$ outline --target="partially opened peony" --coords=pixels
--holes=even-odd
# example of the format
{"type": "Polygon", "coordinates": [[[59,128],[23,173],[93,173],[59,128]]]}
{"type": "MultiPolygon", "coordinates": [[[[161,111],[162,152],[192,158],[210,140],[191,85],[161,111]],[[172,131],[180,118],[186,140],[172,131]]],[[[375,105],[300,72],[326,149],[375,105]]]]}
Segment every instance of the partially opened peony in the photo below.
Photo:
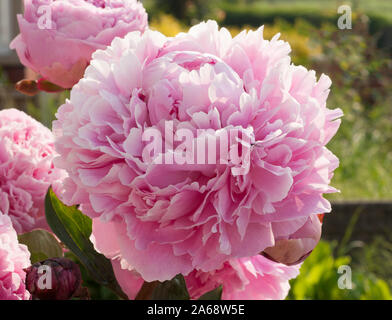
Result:
{"type": "Polygon", "coordinates": [[[19,233],[28,232],[35,228],[47,228],[44,209],[44,201],[47,190],[52,184],[56,192],[60,191],[61,184],[65,176],[65,172],[54,167],[53,160],[55,156],[54,143],[54,138],[50,130],[26,114],[15,109],[0,110],[0,210],[11,218],[15,230],[19,233]]]}
{"type": "Polygon", "coordinates": [[[26,300],[30,299],[30,293],[26,290],[25,281],[26,274],[24,269],[29,267],[30,263],[30,254],[26,246],[18,243],[17,234],[13,228],[10,218],[0,212],[0,300],[26,300]]]}
{"type": "MultiPolygon", "coordinates": [[[[53,128],[57,138],[56,147],[61,157],[55,159],[56,165],[67,170],[65,201],[69,204],[81,204],[82,211],[94,219],[94,235],[97,249],[109,258],[120,259],[123,266],[130,265],[147,281],[171,279],[179,273],[187,275],[193,271],[208,272],[222,268],[226,262],[240,258],[255,256],[272,247],[280,240],[310,238],[305,224],[318,214],[331,211],[329,202],[323,198],[323,194],[337,191],[328,185],[339,160],[325,147],[340,125],[341,110],[328,110],[326,102],[331,82],[325,74],[317,81],[315,72],[291,64],[288,44],[275,37],[270,41],[263,40],[263,29],[241,33],[233,39],[226,29],[218,29],[216,22],[210,21],[196,26],[174,38],[167,38],[158,32],[130,33],[123,39],[115,39],[109,48],[95,53],[83,79],[73,88],[70,100],[60,108],[53,128]],[[207,138],[216,143],[214,150],[201,143],[207,138]]],[[[312,250],[307,244],[303,250],[312,250]]]]}
{"type": "Polygon", "coordinates": [[[303,226],[293,234],[290,235],[288,239],[277,239],[274,246],[264,249],[263,255],[274,261],[280,262],[289,265],[295,265],[305,260],[313,250],[321,238],[321,233],[322,225],[319,219],[316,215],[311,215],[303,226]]]}
{"type": "Polygon", "coordinates": [[[70,88],[82,78],[85,70],[90,61],[92,53],[99,49],[104,49],[116,37],[122,37],[131,31],[144,31],[147,27],[147,15],[141,3],[136,0],[24,0],[24,15],[18,15],[20,33],[11,44],[11,48],[16,50],[22,64],[40,74],[47,80],[64,88],[70,88]]]}

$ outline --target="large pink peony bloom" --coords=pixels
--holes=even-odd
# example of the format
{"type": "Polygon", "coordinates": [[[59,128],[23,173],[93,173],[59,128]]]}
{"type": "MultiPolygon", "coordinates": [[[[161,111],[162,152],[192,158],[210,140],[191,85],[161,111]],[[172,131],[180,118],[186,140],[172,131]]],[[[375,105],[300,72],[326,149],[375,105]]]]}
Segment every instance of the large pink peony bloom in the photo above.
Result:
{"type": "Polygon", "coordinates": [[[141,3],[136,0],[24,0],[25,11],[23,16],[19,14],[18,19],[21,34],[17,36],[11,44],[11,48],[16,50],[22,63],[41,75],[48,80],[64,88],[70,88],[82,78],[85,70],[90,61],[92,53],[99,49],[104,49],[116,37],[123,37],[129,32],[138,30],[143,32],[147,27],[147,15],[141,3]]]}
{"type": "Polygon", "coordinates": [[[66,172],[53,167],[53,159],[55,155],[54,144],[54,139],[51,131],[23,112],[13,109],[0,110],[0,209],[4,214],[9,215],[17,232],[22,233],[30,231],[35,228],[47,228],[44,210],[44,199],[50,184],[58,192],[66,172]]]}
{"type": "Polygon", "coordinates": [[[30,293],[26,290],[24,281],[26,276],[24,269],[30,266],[30,254],[26,246],[18,243],[17,235],[8,216],[4,215],[0,212],[0,300],[26,300],[30,299],[30,293]]]}
{"type": "MultiPolygon", "coordinates": [[[[336,192],[329,184],[339,160],[325,147],[340,125],[341,110],[328,110],[326,102],[331,82],[325,74],[317,81],[315,72],[291,64],[289,56],[290,46],[276,37],[269,41],[263,39],[263,30],[243,32],[233,39],[225,28],[220,30],[215,22],[210,21],[196,26],[174,38],[167,38],[157,32],[130,33],[123,39],[115,39],[107,50],[96,52],[84,78],[73,88],[70,100],[60,108],[53,128],[57,137],[56,147],[60,155],[55,164],[69,172],[65,199],[68,204],[80,204],[84,213],[95,219],[94,237],[104,236],[96,248],[108,257],[121,259],[123,265],[130,264],[146,281],[170,279],[180,273],[186,275],[196,269],[205,272],[219,269],[231,259],[255,256],[282,240],[307,238],[312,241],[299,242],[307,250],[316,237],[308,234],[321,229],[312,226],[317,214],[329,212],[331,208],[323,193],[336,192]],[[240,135],[227,146],[242,155],[240,161],[230,154],[228,161],[215,164],[197,164],[162,161],[167,156],[182,154],[168,138],[161,153],[149,154],[151,142],[145,140],[144,134],[153,128],[166,138],[182,129],[190,130],[192,145],[197,145],[202,136],[219,137],[225,132],[235,129],[240,135]],[[211,129],[207,134],[197,129],[211,129]],[[118,242],[116,251],[110,246],[118,242]]],[[[304,256],[309,252],[302,252],[298,257],[304,256]]],[[[221,159],[218,152],[213,158],[221,159]]],[[[160,150],[155,143],[153,150],[160,150]]]]}

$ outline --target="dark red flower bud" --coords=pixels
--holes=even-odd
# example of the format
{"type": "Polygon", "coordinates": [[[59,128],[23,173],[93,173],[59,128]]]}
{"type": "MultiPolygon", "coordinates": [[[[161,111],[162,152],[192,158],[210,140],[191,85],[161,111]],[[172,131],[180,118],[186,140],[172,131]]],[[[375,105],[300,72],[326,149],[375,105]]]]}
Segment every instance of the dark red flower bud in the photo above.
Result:
{"type": "Polygon", "coordinates": [[[287,239],[280,239],[275,242],[275,246],[265,249],[261,254],[271,260],[277,262],[287,265],[295,265],[301,263],[309,256],[320,240],[322,225],[320,221],[320,217],[317,215],[312,215],[301,228],[287,239]]]}
{"type": "Polygon", "coordinates": [[[78,294],[81,290],[81,281],[82,283],[81,273],[78,265],[72,261],[64,258],[53,258],[55,259],[50,259],[40,262],[34,264],[26,270],[26,285],[27,289],[32,295],[33,299],[46,300],[67,300],[78,294]]]}

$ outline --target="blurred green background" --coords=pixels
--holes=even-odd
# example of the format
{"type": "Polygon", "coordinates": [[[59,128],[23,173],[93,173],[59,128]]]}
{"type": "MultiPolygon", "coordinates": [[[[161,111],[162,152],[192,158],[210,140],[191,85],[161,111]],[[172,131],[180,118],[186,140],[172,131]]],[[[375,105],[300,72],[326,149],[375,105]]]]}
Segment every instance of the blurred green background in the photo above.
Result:
{"type": "MultiPolygon", "coordinates": [[[[253,29],[265,24],[264,38],[270,38],[277,33],[292,46],[292,62],[331,76],[333,84],[329,102],[329,108],[342,108],[345,114],[341,129],[328,147],[341,159],[341,166],[336,171],[332,184],[342,192],[331,196],[330,200],[392,200],[392,175],[390,171],[392,158],[392,0],[355,1],[303,0],[144,0],[144,4],[149,14],[151,27],[169,36],[173,36],[202,20],[213,18],[235,35],[243,29],[253,29]],[[343,4],[351,5],[353,13],[352,30],[340,30],[337,26],[338,15],[337,8],[343,4]]],[[[392,275],[392,241],[385,236],[377,235],[370,242],[352,241],[351,235],[356,223],[354,216],[341,243],[322,241],[303,266],[299,278],[293,281],[289,299],[391,299],[392,275]],[[342,265],[348,265],[352,268],[353,290],[340,290],[337,285],[339,275],[338,268],[342,265]]],[[[56,109],[66,99],[66,94],[54,95],[42,94],[34,99],[16,96],[6,76],[0,73],[0,105],[9,107],[23,105],[26,111],[45,124],[50,127],[56,109]]],[[[93,298],[112,298],[109,293],[91,284],[93,298]]]]}

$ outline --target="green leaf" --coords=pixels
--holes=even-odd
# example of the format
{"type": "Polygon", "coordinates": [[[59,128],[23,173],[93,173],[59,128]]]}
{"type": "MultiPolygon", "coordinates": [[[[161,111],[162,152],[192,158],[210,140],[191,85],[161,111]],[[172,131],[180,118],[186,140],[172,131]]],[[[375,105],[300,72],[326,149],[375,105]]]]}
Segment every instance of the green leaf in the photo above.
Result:
{"type": "Polygon", "coordinates": [[[53,231],[57,236],[78,258],[88,271],[90,275],[96,282],[109,288],[122,298],[127,300],[127,296],[122,291],[116,280],[111,263],[105,256],[96,252],[90,238],[92,231],[92,220],[79,211],[76,206],[70,207],[63,204],[56,196],[51,187],[46,195],[45,204],[46,218],[49,225],[53,231]]]}
{"type": "Polygon", "coordinates": [[[57,258],[63,256],[63,251],[61,246],[54,236],[50,232],[43,230],[39,229],[18,236],[19,242],[27,246],[31,255],[30,259],[32,264],[51,258],[57,258]]]}
{"type": "Polygon", "coordinates": [[[221,300],[223,287],[221,286],[219,286],[219,287],[211,291],[206,293],[199,298],[198,300],[221,300]]]}
{"type": "Polygon", "coordinates": [[[184,277],[182,275],[178,275],[171,280],[163,282],[158,284],[153,291],[150,300],[188,300],[190,299],[187,289],[184,277]]]}

